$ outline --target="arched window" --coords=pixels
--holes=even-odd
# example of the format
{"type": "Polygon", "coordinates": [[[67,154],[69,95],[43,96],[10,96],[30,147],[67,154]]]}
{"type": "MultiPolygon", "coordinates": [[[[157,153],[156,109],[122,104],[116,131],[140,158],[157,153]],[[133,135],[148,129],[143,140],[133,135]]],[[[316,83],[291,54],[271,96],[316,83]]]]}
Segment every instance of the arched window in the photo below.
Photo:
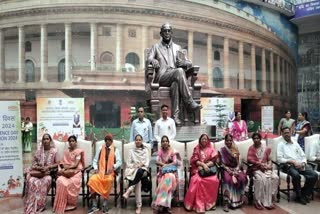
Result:
{"type": "Polygon", "coordinates": [[[215,67],[213,70],[213,84],[215,88],[223,88],[223,76],[220,68],[219,67],[215,67]]]}
{"type": "Polygon", "coordinates": [[[107,51],[107,52],[102,53],[100,59],[101,64],[112,64],[114,60],[113,55],[112,53],[107,51]]]}
{"type": "Polygon", "coordinates": [[[219,61],[220,61],[220,52],[218,51],[214,51],[214,60],[219,61]]]}
{"type": "Polygon", "coordinates": [[[63,82],[65,79],[65,59],[61,59],[58,65],[58,82],[63,82]]]}
{"type": "Polygon", "coordinates": [[[129,53],[128,53],[125,59],[126,66],[126,70],[124,71],[129,72],[134,72],[139,68],[140,62],[139,57],[136,53],[132,52],[131,52],[129,53]]]}
{"type": "Polygon", "coordinates": [[[32,43],[30,41],[26,41],[25,44],[25,52],[31,52],[32,50],[32,43]]]}
{"type": "Polygon", "coordinates": [[[26,82],[34,82],[35,80],[35,68],[34,63],[30,60],[26,60],[25,63],[26,78],[26,82]]]}

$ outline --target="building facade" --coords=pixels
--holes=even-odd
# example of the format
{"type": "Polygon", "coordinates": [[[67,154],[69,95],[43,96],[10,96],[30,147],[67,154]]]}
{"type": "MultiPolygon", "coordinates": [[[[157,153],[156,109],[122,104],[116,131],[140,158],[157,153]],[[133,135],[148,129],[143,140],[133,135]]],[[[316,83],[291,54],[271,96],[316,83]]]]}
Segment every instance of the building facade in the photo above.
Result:
{"type": "Polygon", "coordinates": [[[0,4],[0,78],[0,100],[21,100],[22,115],[31,117],[36,122],[36,97],[85,97],[85,121],[101,127],[119,127],[128,120],[131,106],[145,103],[144,73],[145,61],[144,50],[160,41],[160,26],[167,21],[173,25],[173,40],[188,51],[188,56],[194,64],[201,66],[198,80],[202,85],[202,97],[222,96],[235,98],[235,110],[242,112],[247,120],[260,120],[260,110],[262,105],[273,105],[275,110],[275,118],[280,118],[286,109],[296,110],[296,87],[297,69],[294,50],[265,23],[249,13],[223,1],[216,1],[160,0],[94,0],[44,1],[27,0],[22,2],[17,0],[2,0],[0,4]]]}

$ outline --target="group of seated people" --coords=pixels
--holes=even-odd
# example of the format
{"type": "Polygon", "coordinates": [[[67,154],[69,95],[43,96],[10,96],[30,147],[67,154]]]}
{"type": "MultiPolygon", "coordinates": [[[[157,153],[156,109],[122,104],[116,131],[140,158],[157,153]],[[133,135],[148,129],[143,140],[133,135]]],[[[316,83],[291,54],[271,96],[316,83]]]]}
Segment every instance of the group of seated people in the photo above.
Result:
{"type": "MultiPolygon", "coordinates": [[[[279,183],[279,179],[271,161],[271,149],[262,143],[260,133],[254,133],[252,137],[254,143],[248,148],[247,160],[250,167],[245,172],[242,167],[241,154],[230,133],[226,135],[223,148],[216,151],[207,134],[202,134],[199,139],[198,144],[194,149],[190,160],[191,176],[186,194],[184,198],[184,205],[187,210],[199,213],[204,213],[208,210],[215,209],[220,185],[222,186],[223,210],[229,213],[229,207],[233,209],[239,207],[246,201],[245,190],[248,181],[247,174],[253,176],[254,184],[254,205],[258,210],[275,209],[274,203],[279,183]],[[223,169],[220,174],[222,178],[218,178],[218,169],[223,169]]],[[[46,204],[46,196],[51,186],[50,169],[58,168],[58,173],[56,193],[53,209],[54,213],[63,213],[67,210],[76,208],[81,180],[81,170],[84,166],[84,151],[77,148],[77,140],[75,136],[69,136],[69,147],[64,153],[63,159],[58,164],[56,158],[57,151],[49,134],[44,134],[40,149],[36,152],[31,167],[26,170],[25,205],[24,214],[35,213],[45,210],[46,204]]],[[[296,195],[296,200],[303,205],[310,201],[312,192],[318,178],[317,173],[307,165],[305,154],[299,145],[291,140],[289,128],[283,128],[282,133],[282,141],[278,144],[277,153],[277,159],[279,163],[285,164],[287,173],[292,176],[292,181],[296,195]],[[301,175],[305,176],[306,180],[303,189],[300,183],[301,175]]],[[[118,149],[113,144],[113,138],[111,134],[106,134],[105,142],[95,155],[93,162],[94,171],[87,184],[90,190],[91,200],[88,213],[93,213],[98,210],[96,197],[99,195],[104,199],[101,211],[108,214],[108,200],[115,176],[122,164],[121,157],[118,149]]],[[[170,147],[168,136],[161,136],[161,147],[157,154],[156,163],[158,167],[157,186],[151,207],[159,213],[171,213],[171,203],[175,196],[178,184],[178,168],[183,165],[179,152],[170,147]]],[[[128,199],[131,193],[135,190],[136,206],[136,214],[141,213],[142,202],[141,197],[141,184],[143,179],[147,179],[150,156],[148,149],[144,146],[142,135],[135,135],[135,148],[130,150],[126,165],[125,176],[129,183],[127,190],[123,195],[123,199],[128,199]]]]}

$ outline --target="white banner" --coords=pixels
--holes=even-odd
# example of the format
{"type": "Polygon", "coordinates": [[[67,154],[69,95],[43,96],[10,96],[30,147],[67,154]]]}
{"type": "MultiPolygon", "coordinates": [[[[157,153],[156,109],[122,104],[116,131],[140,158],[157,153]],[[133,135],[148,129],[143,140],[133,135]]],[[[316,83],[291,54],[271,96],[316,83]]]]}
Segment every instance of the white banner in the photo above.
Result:
{"type": "Polygon", "coordinates": [[[16,196],[22,194],[23,186],[23,169],[22,148],[21,129],[20,106],[20,101],[0,101],[0,197],[16,196]]]}
{"type": "Polygon", "coordinates": [[[262,120],[261,123],[261,127],[262,131],[266,132],[270,132],[272,133],[274,129],[273,127],[274,119],[274,107],[272,106],[262,106],[261,112],[261,116],[262,120]]]}
{"type": "Polygon", "coordinates": [[[85,134],[84,125],[84,98],[37,98],[37,134],[38,142],[40,142],[42,137],[44,133],[49,133],[53,139],[60,141],[66,142],[69,136],[75,135],[79,138],[84,139],[85,134]]]}
{"type": "Polygon", "coordinates": [[[218,137],[222,137],[224,131],[228,124],[228,118],[230,114],[233,114],[234,110],[234,98],[223,98],[217,97],[209,98],[205,98],[201,97],[201,103],[203,107],[201,110],[201,124],[211,126],[216,126],[216,134],[218,137]]]}

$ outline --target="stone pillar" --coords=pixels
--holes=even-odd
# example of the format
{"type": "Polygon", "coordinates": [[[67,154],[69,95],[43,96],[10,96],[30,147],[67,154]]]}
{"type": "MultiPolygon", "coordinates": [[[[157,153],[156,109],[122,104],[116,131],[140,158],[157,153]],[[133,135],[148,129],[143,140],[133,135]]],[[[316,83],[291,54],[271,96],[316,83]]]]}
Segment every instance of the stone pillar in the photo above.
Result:
{"type": "Polygon", "coordinates": [[[244,73],[244,63],[243,46],[243,42],[241,41],[240,40],[238,45],[239,45],[238,49],[239,55],[238,54],[239,58],[239,89],[243,89],[245,88],[244,73]]]}
{"type": "Polygon", "coordinates": [[[96,58],[98,57],[97,54],[97,23],[90,23],[90,63],[91,71],[95,71],[97,70],[97,66],[96,63],[98,59],[96,58]]]}
{"type": "Polygon", "coordinates": [[[281,56],[277,55],[277,89],[278,95],[281,95],[281,83],[280,85],[281,81],[280,68],[280,57],[281,56]]]}
{"type": "Polygon", "coordinates": [[[289,67],[289,63],[287,60],[286,65],[286,83],[287,81],[286,88],[287,96],[291,95],[290,94],[290,84],[291,82],[289,77],[290,75],[289,74],[290,72],[289,67]]]}
{"type": "Polygon", "coordinates": [[[116,63],[116,70],[117,72],[121,72],[121,67],[122,51],[122,26],[121,24],[117,24],[116,27],[116,61],[115,59],[116,63]]]}
{"type": "Polygon", "coordinates": [[[208,34],[207,37],[207,64],[208,72],[207,70],[208,78],[208,86],[210,87],[214,87],[213,82],[213,78],[212,65],[213,67],[212,60],[212,35],[208,34]]]}
{"type": "Polygon", "coordinates": [[[271,85],[270,83],[271,94],[274,94],[274,86],[275,88],[274,81],[274,55],[271,49],[270,54],[270,81],[271,85]]]}
{"type": "Polygon", "coordinates": [[[49,80],[47,80],[48,62],[48,45],[47,32],[47,28],[46,24],[41,24],[41,39],[40,46],[41,44],[40,50],[41,54],[40,59],[40,82],[46,82],[49,80]]]}
{"type": "Polygon", "coordinates": [[[223,45],[224,53],[224,57],[223,55],[224,59],[224,88],[230,88],[230,83],[229,66],[229,39],[226,37],[224,37],[224,47],[223,45]]]}
{"type": "Polygon", "coordinates": [[[193,63],[193,31],[188,31],[188,57],[193,63]]]}
{"type": "Polygon", "coordinates": [[[25,35],[24,28],[23,26],[19,26],[18,29],[18,81],[16,82],[20,83],[23,83],[25,79],[25,35]]]}
{"type": "Polygon", "coordinates": [[[0,29],[0,84],[3,84],[5,81],[5,55],[4,38],[4,33],[3,29],[0,29]]]}
{"type": "Polygon", "coordinates": [[[266,71],[266,61],[265,48],[262,48],[262,54],[261,58],[262,68],[262,92],[267,92],[267,88],[266,84],[267,80],[266,71]]]}
{"type": "Polygon", "coordinates": [[[69,82],[71,80],[71,76],[72,56],[72,32],[71,23],[66,23],[65,26],[65,82],[69,82]]]}
{"type": "Polygon", "coordinates": [[[282,58],[282,65],[281,63],[282,71],[281,76],[282,82],[281,86],[282,85],[281,89],[282,87],[282,93],[280,94],[284,95],[286,94],[285,89],[286,82],[285,77],[285,60],[286,59],[282,58]]]}
{"type": "Polygon", "coordinates": [[[255,47],[253,43],[251,46],[251,89],[252,91],[256,91],[257,90],[256,83],[256,60],[255,47]]]}
{"type": "Polygon", "coordinates": [[[145,68],[145,60],[146,62],[145,49],[147,48],[148,36],[148,27],[146,26],[142,26],[141,31],[141,52],[140,69],[143,71],[145,68]]]}

